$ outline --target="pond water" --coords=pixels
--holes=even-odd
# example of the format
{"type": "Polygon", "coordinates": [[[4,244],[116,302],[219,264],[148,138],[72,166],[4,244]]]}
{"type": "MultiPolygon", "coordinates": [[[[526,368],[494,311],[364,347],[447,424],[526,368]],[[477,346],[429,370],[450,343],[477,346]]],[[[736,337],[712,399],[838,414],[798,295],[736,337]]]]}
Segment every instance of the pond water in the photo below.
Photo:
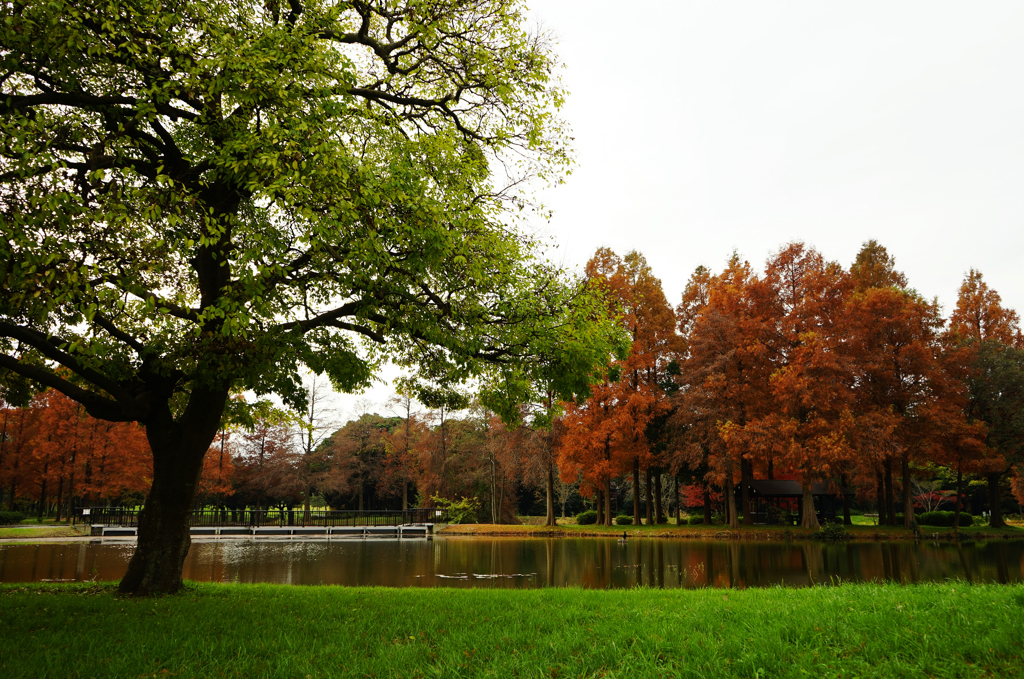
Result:
{"type": "MultiPolygon", "coordinates": [[[[184,578],[198,581],[396,586],[401,587],[480,587],[523,588],[575,586],[587,588],[628,588],[638,586],[675,588],[720,587],[806,586],[843,581],[898,581],[907,583],[953,579],[1007,583],[1024,582],[1024,541],[997,540],[962,544],[921,542],[851,543],[779,542],[706,542],[666,539],[637,539],[621,545],[614,539],[479,539],[440,538],[434,539],[298,541],[251,540],[194,542],[184,566],[184,578]]],[[[0,582],[114,580],[121,578],[135,546],[132,542],[78,543],[56,544],[0,544],[0,582]]]]}

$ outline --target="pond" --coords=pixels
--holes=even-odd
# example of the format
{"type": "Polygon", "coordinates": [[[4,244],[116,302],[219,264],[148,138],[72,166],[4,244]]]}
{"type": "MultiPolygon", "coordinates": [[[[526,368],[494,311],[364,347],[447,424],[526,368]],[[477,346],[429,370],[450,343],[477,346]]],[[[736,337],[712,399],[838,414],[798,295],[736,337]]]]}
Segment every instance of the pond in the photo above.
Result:
{"type": "MultiPolygon", "coordinates": [[[[185,579],[222,582],[360,585],[404,587],[475,587],[530,588],[542,587],[625,588],[644,586],[665,588],[799,586],[851,581],[896,581],[908,583],[954,579],[1006,583],[1024,582],[1024,541],[997,540],[962,544],[922,542],[851,543],[700,541],[667,539],[635,539],[622,544],[615,539],[482,539],[438,538],[434,539],[297,541],[281,540],[195,541],[184,565],[185,579]]],[[[134,543],[109,541],[101,543],[25,544],[0,544],[0,582],[118,580],[123,574],[134,547],[134,543]]]]}

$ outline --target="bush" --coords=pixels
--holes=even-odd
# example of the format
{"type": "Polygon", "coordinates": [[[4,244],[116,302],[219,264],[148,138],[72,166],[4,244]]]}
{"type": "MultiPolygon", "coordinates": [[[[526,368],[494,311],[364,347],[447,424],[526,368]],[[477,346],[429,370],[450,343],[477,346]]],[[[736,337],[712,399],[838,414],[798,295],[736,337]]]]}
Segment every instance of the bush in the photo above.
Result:
{"type": "Polygon", "coordinates": [[[588,510],[581,512],[576,518],[577,525],[587,525],[596,524],[597,518],[597,514],[596,510],[588,510]]]}
{"type": "Polygon", "coordinates": [[[478,523],[477,512],[480,508],[480,501],[476,498],[463,498],[460,500],[449,500],[436,495],[431,498],[435,506],[443,510],[447,523],[454,524],[459,524],[478,523]]]}
{"type": "MultiPolygon", "coordinates": [[[[953,527],[955,516],[955,511],[933,511],[923,513],[917,517],[917,521],[921,525],[944,527],[953,527]]],[[[960,527],[972,526],[975,518],[970,514],[965,512],[961,512],[960,519],[960,527]]]]}
{"type": "Polygon", "coordinates": [[[0,511],[0,525],[12,525],[20,523],[26,518],[22,513],[15,511],[0,511]]]}
{"type": "Polygon", "coordinates": [[[633,517],[626,515],[619,515],[615,517],[615,523],[618,525],[633,525],[633,517]]]}
{"type": "Polygon", "coordinates": [[[836,541],[849,539],[850,535],[846,531],[842,524],[826,521],[816,532],[812,534],[812,538],[822,540],[836,541]]]}
{"type": "Polygon", "coordinates": [[[690,515],[686,521],[687,525],[703,525],[704,521],[703,517],[699,515],[690,515]]]}

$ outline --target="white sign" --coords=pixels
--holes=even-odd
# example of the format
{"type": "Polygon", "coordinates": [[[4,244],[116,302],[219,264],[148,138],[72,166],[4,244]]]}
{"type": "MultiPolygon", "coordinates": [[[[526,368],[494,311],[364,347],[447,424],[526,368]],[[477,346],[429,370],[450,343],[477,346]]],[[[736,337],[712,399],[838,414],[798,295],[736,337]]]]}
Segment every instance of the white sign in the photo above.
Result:
{"type": "Polygon", "coordinates": [[[82,515],[85,516],[89,516],[91,513],[91,509],[87,508],[83,508],[85,509],[82,509],[82,515]]]}

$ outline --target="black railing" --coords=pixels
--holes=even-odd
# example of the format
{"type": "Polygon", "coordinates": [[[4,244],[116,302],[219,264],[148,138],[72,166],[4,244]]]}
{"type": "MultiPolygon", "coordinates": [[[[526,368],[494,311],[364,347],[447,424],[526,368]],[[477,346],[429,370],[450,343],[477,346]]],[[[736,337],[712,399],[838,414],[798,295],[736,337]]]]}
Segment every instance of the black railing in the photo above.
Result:
{"type": "MultiPolygon", "coordinates": [[[[430,523],[444,523],[443,511],[435,508],[416,508],[404,510],[332,510],[274,509],[262,510],[217,508],[191,511],[188,524],[193,527],[262,526],[321,526],[325,527],[342,526],[391,526],[430,523]]],[[[133,527],[138,525],[139,509],[93,507],[82,509],[77,519],[87,524],[111,526],[133,527]]]]}

